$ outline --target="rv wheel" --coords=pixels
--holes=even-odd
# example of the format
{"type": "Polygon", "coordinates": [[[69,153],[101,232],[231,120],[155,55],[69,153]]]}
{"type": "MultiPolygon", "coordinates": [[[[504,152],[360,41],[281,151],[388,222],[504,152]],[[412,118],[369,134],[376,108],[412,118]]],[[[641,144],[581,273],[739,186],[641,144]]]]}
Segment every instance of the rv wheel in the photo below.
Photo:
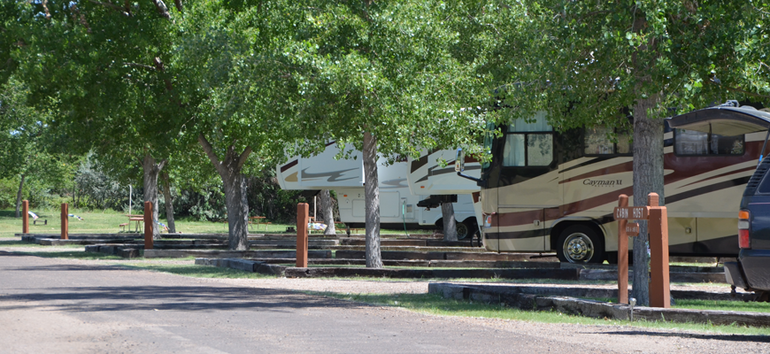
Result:
{"type": "Polygon", "coordinates": [[[565,229],[560,235],[557,244],[557,256],[561,262],[578,263],[601,263],[604,259],[604,242],[600,235],[591,227],[584,225],[574,225],[565,229]]]}

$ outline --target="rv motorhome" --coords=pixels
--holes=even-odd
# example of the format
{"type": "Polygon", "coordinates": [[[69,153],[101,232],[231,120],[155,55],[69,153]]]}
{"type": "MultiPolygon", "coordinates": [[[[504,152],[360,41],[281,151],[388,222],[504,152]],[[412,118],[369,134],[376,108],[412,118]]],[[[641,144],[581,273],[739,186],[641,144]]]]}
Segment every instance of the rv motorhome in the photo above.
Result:
{"type": "MultiPolygon", "coordinates": [[[[340,151],[336,144],[330,143],[322,153],[308,158],[292,157],[285,163],[277,166],[278,182],[282,189],[291,190],[310,190],[331,189],[337,194],[340,220],[352,227],[362,227],[365,223],[364,175],[361,151],[352,151],[350,158],[334,159],[340,151]]],[[[426,197],[410,193],[407,183],[407,162],[397,162],[391,165],[386,165],[386,159],[381,157],[378,168],[380,208],[380,219],[382,228],[432,228],[440,225],[442,218],[441,208],[427,209],[417,207],[417,203],[426,197]]],[[[469,194],[458,199],[454,206],[456,218],[461,221],[474,216],[473,203],[469,194]]]]}
{"type": "MultiPolygon", "coordinates": [[[[502,127],[503,136],[491,140],[492,162],[482,170],[481,200],[483,215],[483,234],[485,247],[492,251],[509,252],[555,251],[562,262],[597,263],[607,259],[614,262],[617,255],[617,223],[611,216],[620,194],[633,195],[633,149],[628,134],[618,134],[617,139],[611,140],[606,129],[596,128],[556,132],[542,114],[530,120],[518,119],[502,127]]],[[[667,119],[664,137],[664,195],[669,217],[669,250],[671,255],[696,256],[738,256],[737,213],[743,191],[765,149],[770,113],[745,106],[718,106],[667,119]]]]}

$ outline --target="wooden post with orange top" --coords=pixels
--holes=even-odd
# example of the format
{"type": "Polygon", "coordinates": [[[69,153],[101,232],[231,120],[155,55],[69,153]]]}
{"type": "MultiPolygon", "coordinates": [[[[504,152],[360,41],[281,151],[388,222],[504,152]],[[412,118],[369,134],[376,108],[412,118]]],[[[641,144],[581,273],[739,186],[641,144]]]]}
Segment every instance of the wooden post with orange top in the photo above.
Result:
{"type": "Polygon", "coordinates": [[[61,239],[69,239],[68,236],[68,204],[66,203],[62,203],[61,206],[61,239]]]}
{"type": "Polygon", "coordinates": [[[651,255],[650,268],[651,276],[649,288],[650,298],[650,306],[655,307],[670,308],[669,260],[668,228],[667,217],[667,208],[659,206],[659,196],[655,193],[650,193],[648,199],[648,205],[650,206],[649,223],[648,222],[650,249],[651,255]]]}
{"type": "Polygon", "coordinates": [[[144,205],[144,250],[153,249],[153,217],[152,219],[153,211],[153,207],[152,202],[146,201],[144,205]]]}
{"type": "Polygon", "coordinates": [[[23,220],[22,231],[23,234],[28,234],[29,232],[29,201],[27,200],[23,200],[22,203],[23,220]]]}
{"type": "Polygon", "coordinates": [[[297,208],[297,235],[296,258],[296,267],[306,268],[308,264],[308,233],[309,211],[309,205],[306,203],[298,203],[297,208]]]}

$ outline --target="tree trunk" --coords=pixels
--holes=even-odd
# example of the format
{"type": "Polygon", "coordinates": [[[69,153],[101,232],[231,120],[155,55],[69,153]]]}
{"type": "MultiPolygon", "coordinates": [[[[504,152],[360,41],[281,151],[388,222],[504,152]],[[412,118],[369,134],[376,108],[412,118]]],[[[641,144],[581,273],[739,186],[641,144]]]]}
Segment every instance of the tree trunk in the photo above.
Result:
{"type": "Polygon", "coordinates": [[[153,239],[160,239],[160,235],[158,221],[159,210],[158,209],[158,177],[166,162],[166,159],[157,164],[156,161],[148,152],[143,159],[143,166],[144,176],[143,180],[144,194],[144,202],[148,201],[152,203],[152,217],[153,223],[152,227],[153,239]]]}
{"type": "Polygon", "coordinates": [[[173,199],[170,189],[169,176],[167,172],[162,172],[161,177],[163,181],[163,192],[165,200],[165,205],[167,220],[168,225],[167,225],[169,233],[176,233],[175,226],[174,216],[173,199]]]}
{"type": "Polygon", "coordinates": [[[324,235],[336,235],[336,230],[334,220],[333,208],[334,204],[329,190],[321,190],[320,193],[321,211],[322,217],[327,226],[324,232],[324,235]]]}
{"type": "MultiPolygon", "coordinates": [[[[664,123],[662,119],[651,119],[647,114],[658,107],[659,96],[655,95],[649,98],[638,100],[633,109],[634,122],[633,145],[633,200],[635,206],[646,206],[649,193],[654,192],[660,195],[660,206],[664,205],[663,144],[664,123]]],[[[638,305],[649,306],[649,256],[648,252],[649,244],[648,223],[643,220],[639,220],[640,228],[639,236],[633,238],[633,293],[638,305]]]]}
{"type": "Polygon", "coordinates": [[[380,246],[380,210],[378,180],[378,175],[376,138],[370,132],[365,132],[363,142],[363,161],[365,177],[365,197],[366,253],[366,268],[383,268],[380,246]]]}
{"type": "Polygon", "coordinates": [[[21,174],[21,178],[19,186],[17,193],[16,202],[16,218],[20,218],[20,210],[22,199],[22,191],[25,180],[25,174],[21,174]]]}
{"type": "Polygon", "coordinates": [[[443,225],[444,241],[456,241],[459,239],[457,237],[456,222],[453,208],[453,204],[450,202],[441,203],[443,225]]]}
{"type": "Polygon", "coordinates": [[[235,147],[231,145],[227,149],[224,160],[220,161],[214,152],[213,148],[203,134],[200,134],[198,139],[205,152],[213,164],[224,183],[229,230],[228,241],[230,250],[248,250],[248,214],[249,210],[246,191],[246,178],[241,174],[242,168],[252,150],[249,146],[240,154],[235,153],[235,147]]]}

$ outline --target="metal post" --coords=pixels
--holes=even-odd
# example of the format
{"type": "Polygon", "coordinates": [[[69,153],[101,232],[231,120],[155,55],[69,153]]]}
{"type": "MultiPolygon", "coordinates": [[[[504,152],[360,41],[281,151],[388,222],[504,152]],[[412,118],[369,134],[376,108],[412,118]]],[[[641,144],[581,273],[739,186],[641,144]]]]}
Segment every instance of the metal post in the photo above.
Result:
{"type": "MultiPolygon", "coordinates": [[[[129,210],[128,214],[131,215],[132,211],[132,187],[133,186],[129,185],[129,210]]],[[[130,216],[129,217],[130,219],[130,216]]]]}
{"type": "Polygon", "coordinates": [[[23,222],[22,233],[24,234],[28,234],[29,232],[29,204],[28,200],[23,200],[22,202],[23,222]]]}
{"type": "Polygon", "coordinates": [[[297,236],[296,259],[296,267],[306,268],[308,264],[308,232],[309,210],[309,205],[306,203],[299,203],[297,206],[297,236]]]}
{"type": "MultiPolygon", "coordinates": [[[[618,303],[623,304],[628,304],[628,236],[626,230],[628,219],[618,219],[618,255],[617,259],[618,275],[618,303]]],[[[618,207],[628,207],[628,196],[622,193],[619,197],[618,207]]]]}
{"type": "Polygon", "coordinates": [[[61,239],[69,239],[68,236],[68,204],[66,203],[62,203],[61,206],[61,239]]]}
{"type": "Polygon", "coordinates": [[[659,207],[659,196],[655,193],[650,193],[648,200],[648,204],[651,208],[648,222],[651,257],[650,268],[651,274],[649,294],[650,292],[650,307],[670,308],[669,261],[667,212],[666,207],[659,207]]]}
{"type": "Polygon", "coordinates": [[[153,221],[152,217],[153,211],[153,206],[150,201],[146,201],[144,205],[144,250],[153,249],[153,221]]]}

